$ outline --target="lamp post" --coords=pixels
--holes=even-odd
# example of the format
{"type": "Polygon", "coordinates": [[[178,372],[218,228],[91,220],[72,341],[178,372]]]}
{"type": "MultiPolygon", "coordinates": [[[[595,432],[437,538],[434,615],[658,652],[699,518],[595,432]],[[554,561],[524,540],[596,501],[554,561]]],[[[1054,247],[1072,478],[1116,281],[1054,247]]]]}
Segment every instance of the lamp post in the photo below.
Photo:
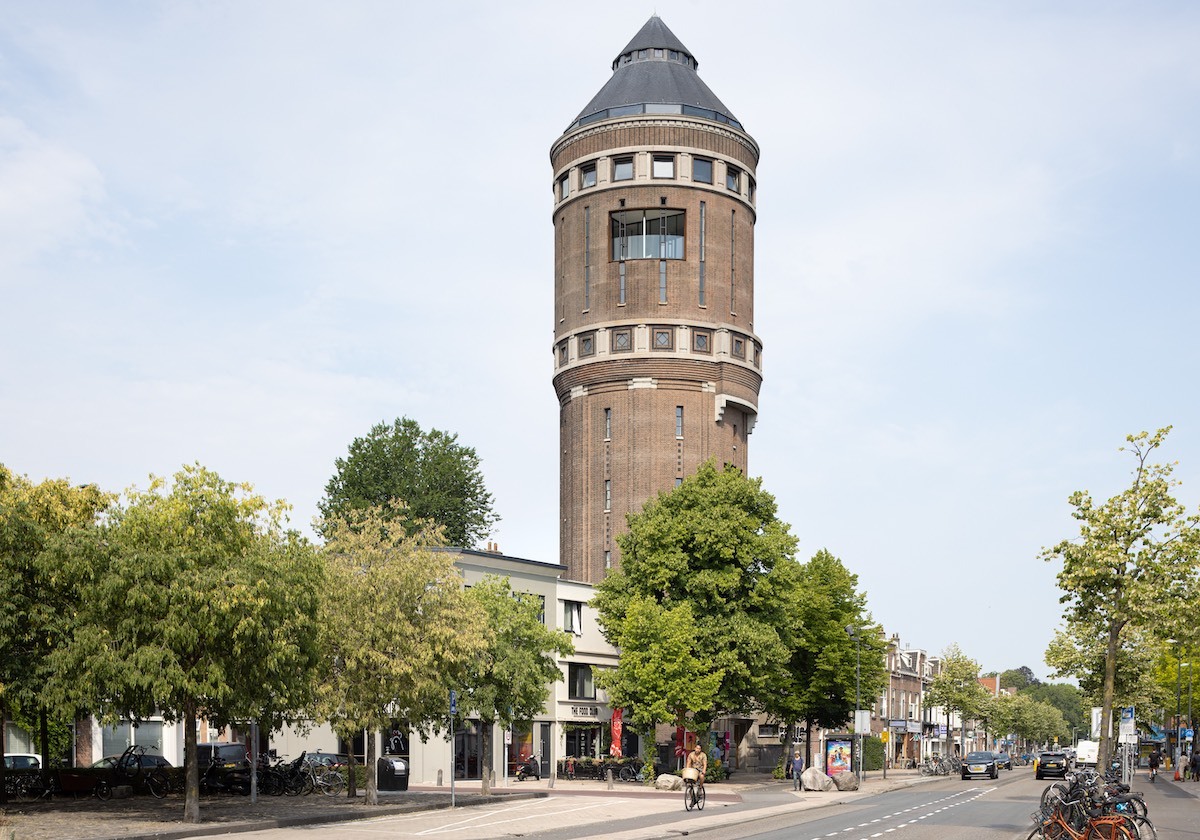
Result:
{"type": "Polygon", "coordinates": [[[1170,727],[1167,732],[1168,744],[1168,756],[1172,763],[1172,766],[1177,768],[1178,764],[1175,753],[1179,742],[1178,731],[1180,707],[1181,670],[1182,664],[1177,645],[1178,641],[1173,638],[1166,639],[1167,644],[1176,646],[1175,652],[1177,657],[1177,707],[1174,721],[1175,731],[1174,743],[1172,743],[1172,736],[1170,727]]]}
{"type": "Polygon", "coordinates": [[[856,774],[860,787],[862,782],[862,737],[859,718],[860,714],[861,652],[861,640],[858,633],[853,625],[847,625],[845,629],[849,636],[854,641],[856,648],[856,675],[855,720],[856,749],[855,751],[857,766],[856,774]]]}

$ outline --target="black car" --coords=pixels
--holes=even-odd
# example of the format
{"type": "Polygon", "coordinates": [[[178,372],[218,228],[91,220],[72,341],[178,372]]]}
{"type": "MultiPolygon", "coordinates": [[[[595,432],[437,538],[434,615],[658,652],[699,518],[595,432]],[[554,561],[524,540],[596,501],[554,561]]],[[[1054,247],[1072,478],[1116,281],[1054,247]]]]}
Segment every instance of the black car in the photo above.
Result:
{"type": "Polygon", "coordinates": [[[995,752],[998,767],[1011,771],[1013,768],[1012,758],[1010,754],[1006,752],[995,752]]]}
{"type": "Polygon", "coordinates": [[[965,780],[977,776],[986,776],[992,779],[997,779],[999,774],[995,754],[991,752],[969,752],[962,762],[961,769],[961,778],[965,780]]]}
{"type": "Polygon", "coordinates": [[[235,771],[244,771],[250,769],[250,763],[245,745],[240,743],[224,742],[214,742],[212,743],[200,743],[196,745],[199,770],[203,773],[210,764],[216,763],[219,769],[235,771]]]}
{"type": "Polygon", "coordinates": [[[1037,759],[1035,776],[1038,781],[1050,776],[1065,777],[1069,767],[1069,760],[1066,754],[1060,751],[1048,751],[1040,754],[1037,759]]]}
{"type": "MultiPolygon", "coordinates": [[[[171,762],[159,755],[147,754],[141,754],[134,757],[143,770],[149,770],[157,768],[172,768],[171,762]]],[[[117,755],[111,755],[102,758],[91,765],[93,768],[97,768],[114,770],[118,768],[118,763],[123,756],[117,755]]],[[[124,768],[133,772],[132,758],[130,763],[124,768]]]]}

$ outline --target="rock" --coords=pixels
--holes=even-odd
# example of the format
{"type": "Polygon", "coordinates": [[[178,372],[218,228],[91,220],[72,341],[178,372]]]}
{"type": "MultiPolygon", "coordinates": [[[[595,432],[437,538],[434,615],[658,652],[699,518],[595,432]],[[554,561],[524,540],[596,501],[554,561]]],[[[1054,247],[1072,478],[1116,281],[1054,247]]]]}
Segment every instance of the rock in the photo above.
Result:
{"type": "Polygon", "coordinates": [[[832,781],[839,791],[855,791],[859,790],[859,781],[855,774],[847,772],[837,774],[833,777],[832,781]]]}
{"type": "Polygon", "coordinates": [[[816,768],[810,767],[803,771],[801,775],[802,790],[823,791],[827,791],[833,789],[834,783],[828,776],[816,768]]]}
{"type": "Polygon", "coordinates": [[[654,784],[655,790],[668,791],[678,791],[683,789],[683,780],[680,776],[669,774],[662,774],[657,777],[654,784]]]}

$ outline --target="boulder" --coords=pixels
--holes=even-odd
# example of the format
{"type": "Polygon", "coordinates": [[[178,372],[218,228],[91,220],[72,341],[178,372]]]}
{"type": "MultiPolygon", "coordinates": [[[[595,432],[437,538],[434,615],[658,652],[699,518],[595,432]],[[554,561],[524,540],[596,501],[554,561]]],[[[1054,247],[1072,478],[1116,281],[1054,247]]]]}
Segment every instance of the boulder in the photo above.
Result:
{"type": "Polygon", "coordinates": [[[680,776],[669,774],[662,774],[657,777],[654,784],[655,790],[666,791],[680,791],[683,787],[683,780],[680,776]]]}
{"type": "Polygon", "coordinates": [[[816,768],[810,767],[803,771],[801,775],[802,790],[823,791],[827,791],[833,789],[834,783],[828,776],[816,768]]]}
{"type": "Polygon", "coordinates": [[[833,777],[832,781],[839,791],[855,791],[859,790],[859,780],[855,774],[847,772],[837,774],[833,777]]]}

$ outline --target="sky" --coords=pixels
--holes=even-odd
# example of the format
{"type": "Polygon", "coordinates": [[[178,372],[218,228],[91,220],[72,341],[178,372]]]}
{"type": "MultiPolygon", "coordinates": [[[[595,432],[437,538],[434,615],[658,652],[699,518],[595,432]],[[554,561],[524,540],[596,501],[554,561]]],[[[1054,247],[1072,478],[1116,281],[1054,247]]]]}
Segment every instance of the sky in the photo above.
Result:
{"type": "Polygon", "coordinates": [[[557,563],[557,404],[553,389],[552,144],[609,77],[613,58],[655,12],[698,59],[699,74],[759,144],[755,293],[764,378],[748,461],[799,540],[802,560],[825,547],[857,574],[874,618],[905,644],[937,653],[955,642],[986,671],[1028,666],[1045,678],[1044,650],[1061,618],[1054,564],[1039,559],[1043,548],[1079,533],[1066,499],[1078,489],[1106,499],[1128,485],[1133,459],[1119,450],[1128,434],[1174,425],[1160,460],[1177,461],[1178,497],[1195,511],[1200,463],[1196,326],[1200,312],[1200,4],[1188,2],[743,2],[613,0],[603,7],[545,2],[166,2],[6,0],[0,19],[0,463],[35,480],[64,477],[118,491],[197,462],[293,505],[292,522],[307,532],[337,459],[376,423],[406,416],[475,448],[501,520],[492,537],[507,555],[557,563]]]}

